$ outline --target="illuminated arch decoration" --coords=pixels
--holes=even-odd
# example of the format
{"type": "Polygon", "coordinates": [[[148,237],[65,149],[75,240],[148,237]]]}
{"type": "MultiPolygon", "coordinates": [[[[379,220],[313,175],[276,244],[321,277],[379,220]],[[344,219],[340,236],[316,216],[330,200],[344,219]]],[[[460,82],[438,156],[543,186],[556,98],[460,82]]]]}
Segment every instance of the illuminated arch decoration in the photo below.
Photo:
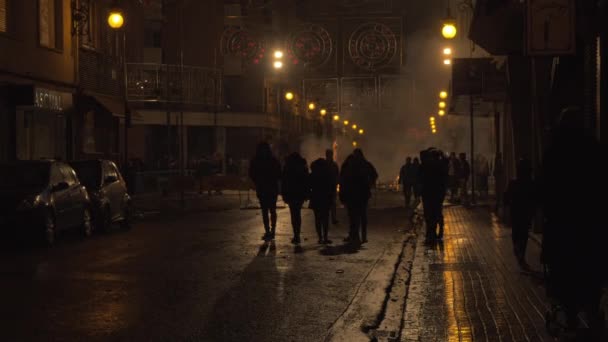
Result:
{"type": "Polygon", "coordinates": [[[234,26],[226,27],[221,37],[220,47],[222,55],[229,55],[241,57],[246,64],[259,64],[264,57],[265,51],[263,41],[257,37],[254,33],[240,27],[234,26]]]}
{"type": "Polygon", "coordinates": [[[323,27],[317,24],[308,24],[301,27],[292,34],[289,45],[290,57],[293,64],[301,64],[307,67],[314,68],[318,68],[326,64],[332,55],[334,50],[334,46],[332,38],[328,31],[323,27]]]}
{"type": "Polygon", "coordinates": [[[355,29],[351,35],[348,44],[348,52],[350,57],[354,64],[361,68],[368,70],[375,70],[383,67],[390,63],[396,55],[398,47],[397,37],[393,31],[386,25],[379,23],[364,23],[355,29]]]}

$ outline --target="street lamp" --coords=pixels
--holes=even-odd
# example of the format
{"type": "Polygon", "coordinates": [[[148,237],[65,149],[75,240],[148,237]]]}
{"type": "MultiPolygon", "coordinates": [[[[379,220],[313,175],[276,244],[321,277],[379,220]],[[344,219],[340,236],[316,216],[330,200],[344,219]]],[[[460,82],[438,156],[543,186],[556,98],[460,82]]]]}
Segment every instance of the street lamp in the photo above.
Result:
{"type": "Polygon", "coordinates": [[[440,116],[444,116],[445,114],[445,110],[441,109],[438,111],[438,115],[440,116]]]}
{"type": "Polygon", "coordinates": [[[452,49],[448,47],[447,47],[443,49],[443,54],[447,56],[451,55],[452,53],[452,49]]]}
{"type": "Polygon", "coordinates": [[[356,130],[357,129],[357,125],[355,124],[353,124],[352,127],[353,130],[356,130]]]}
{"type": "Polygon", "coordinates": [[[334,115],[333,118],[334,121],[339,121],[340,119],[339,115],[334,115]]]}
{"type": "Polygon", "coordinates": [[[283,58],[284,54],[282,51],[278,50],[277,49],[274,53],[274,57],[277,59],[279,59],[283,58]]]}
{"type": "Polygon", "coordinates": [[[291,92],[287,92],[285,95],[285,99],[289,101],[293,100],[294,96],[295,95],[291,92]]]}
{"type": "Polygon", "coordinates": [[[357,141],[353,141],[352,144],[352,146],[356,148],[358,144],[357,141]]]}
{"type": "Polygon", "coordinates": [[[454,39],[457,33],[457,29],[454,22],[452,18],[448,18],[444,21],[442,29],[442,36],[446,39],[454,39]]]}
{"type": "Polygon", "coordinates": [[[281,61],[274,61],[273,66],[276,69],[281,69],[283,66],[283,62],[281,61]]]}
{"type": "Polygon", "coordinates": [[[359,131],[358,131],[360,135],[363,135],[364,133],[364,129],[359,129],[359,131]]]}
{"type": "Polygon", "coordinates": [[[325,109],[321,109],[320,112],[321,116],[325,116],[327,114],[327,110],[325,109]]]}
{"type": "Polygon", "coordinates": [[[349,125],[349,121],[348,120],[344,120],[344,122],[343,122],[345,126],[348,126],[349,125]]]}
{"type": "Polygon", "coordinates": [[[314,110],[316,107],[315,103],[312,102],[308,104],[308,109],[310,110],[314,110]]]}
{"type": "Polygon", "coordinates": [[[452,63],[451,59],[447,58],[449,59],[444,59],[443,64],[446,65],[451,65],[451,61],[452,63]]]}
{"type": "Polygon", "coordinates": [[[442,99],[446,99],[448,96],[448,95],[447,91],[442,91],[439,93],[439,97],[442,99]]]}
{"type": "Polygon", "coordinates": [[[121,9],[117,7],[113,7],[112,9],[111,7],[108,17],[108,25],[113,29],[121,29],[124,24],[124,17],[121,9]]]}
{"type": "Polygon", "coordinates": [[[446,107],[446,102],[442,101],[440,102],[439,103],[439,108],[441,109],[445,109],[446,107]]]}

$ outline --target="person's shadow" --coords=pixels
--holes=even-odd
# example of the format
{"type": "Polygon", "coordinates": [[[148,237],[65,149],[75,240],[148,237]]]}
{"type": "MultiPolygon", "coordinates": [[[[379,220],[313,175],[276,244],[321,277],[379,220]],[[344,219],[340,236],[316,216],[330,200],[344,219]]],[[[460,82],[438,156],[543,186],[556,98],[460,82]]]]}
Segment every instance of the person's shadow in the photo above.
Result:
{"type": "Polygon", "coordinates": [[[283,308],[281,294],[283,285],[280,281],[287,276],[279,272],[276,263],[276,247],[274,241],[263,243],[259,248],[257,254],[243,272],[240,278],[234,286],[226,291],[215,303],[203,331],[204,336],[203,340],[214,341],[267,341],[269,337],[278,334],[277,320],[284,315],[283,308]]]}
{"type": "Polygon", "coordinates": [[[346,243],[341,245],[328,245],[324,248],[320,250],[320,255],[330,256],[334,256],[346,254],[353,254],[358,253],[362,245],[349,243],[346,243]]]}

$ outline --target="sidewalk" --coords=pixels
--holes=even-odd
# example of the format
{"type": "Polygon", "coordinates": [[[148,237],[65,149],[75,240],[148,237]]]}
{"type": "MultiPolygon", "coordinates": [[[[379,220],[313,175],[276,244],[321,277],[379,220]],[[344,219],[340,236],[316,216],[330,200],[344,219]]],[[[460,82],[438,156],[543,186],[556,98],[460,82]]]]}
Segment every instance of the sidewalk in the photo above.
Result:
{"type": "Polygon", "coordinates": [[[460,206],[444,208],[446,227],[444,244],[433,247],[425,246],[423,242],[424,234],[419,234],[402,333],[400,341],[554,341],[545,331],[544,316],[549,307],[544,290],[539,259],[540,245],[529,241],[527,260],[536,273],[524,275],[520,272],[512,252],[510,228],[502,226],[485,208],[467,209],[460,206]]]}

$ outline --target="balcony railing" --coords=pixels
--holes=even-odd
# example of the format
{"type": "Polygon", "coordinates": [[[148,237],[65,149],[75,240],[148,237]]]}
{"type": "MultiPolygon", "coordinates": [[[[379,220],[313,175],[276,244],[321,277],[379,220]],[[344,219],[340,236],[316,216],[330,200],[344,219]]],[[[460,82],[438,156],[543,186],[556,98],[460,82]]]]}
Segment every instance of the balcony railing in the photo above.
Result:
{"type": "Polygon", "coordinates": [[[138,63],[127,63],[127,100],[135,102],[162,102],[216,106],[221,102],[222,76],[220,69],[162,64],[138,63]]]}

